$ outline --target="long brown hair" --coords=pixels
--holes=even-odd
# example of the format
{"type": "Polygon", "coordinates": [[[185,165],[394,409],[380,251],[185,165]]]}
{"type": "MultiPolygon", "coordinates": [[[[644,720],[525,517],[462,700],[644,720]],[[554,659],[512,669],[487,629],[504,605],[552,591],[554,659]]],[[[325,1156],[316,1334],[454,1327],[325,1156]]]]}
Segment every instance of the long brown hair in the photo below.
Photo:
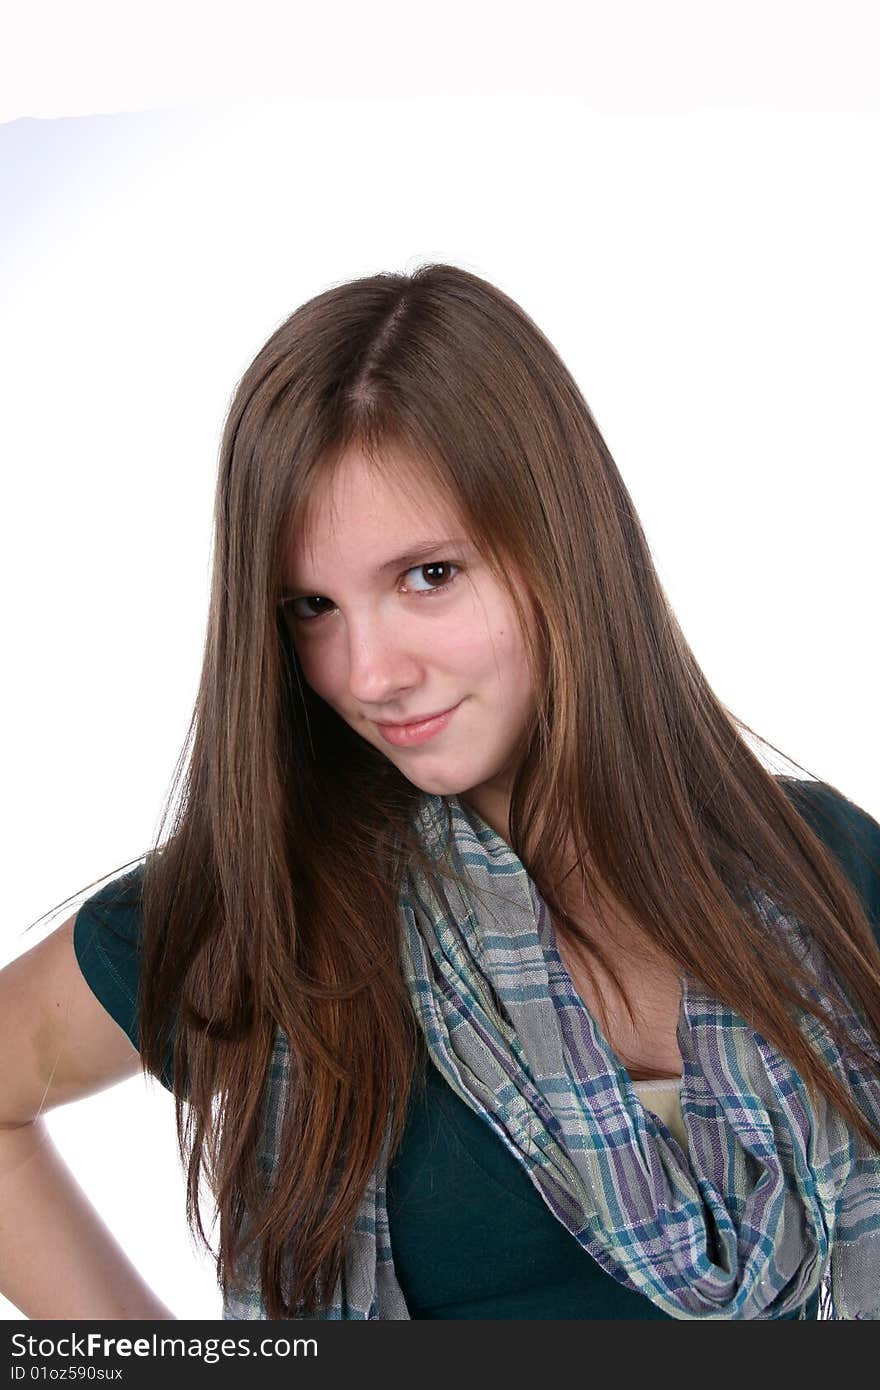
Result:
{"type": "Polygon", "coordinates": [[[801,963],[769,939],[742,886],[755,881],[806,923],[880,1040],[880,954],[855,889],[779,782],[750,749],[746,734],[770,748],[713,694],[669,606],[633,504],[582,393],[548,340],[521,307],[488,281],[453,265],[429,263],[409,274],[377,274],[333,286],[301,306],[274,331],[239,381],[224,424],[216,495],[212,590],[201,680],[189,732],[155,843],[144,864],[140,1028],[143,1066],[157,1075],[173,1037],[178,1143],[188,1170],[187,1219],[207,1244],[197,1192],[205,1174],[219,1215],[218,1277],[225,1293],[246,1247],[260,1240],[263,1299],[270,1318],[306,1315],[330,1300],[360,1201],[392,1116],[392,1155],[402,1135],[408,1096],[424,1054],[398,963],[398,885],[410,855],[431,871],[411,830],[419,789],[320,700],[303,680],[280,600],[283,547],[304,523],[315,485],[355,446],[383,467],[393,454],[412,460],[465,517],[472,540],[503,583],[514,560],[525,578],[531,611],[510,591],[523,625],[540,699],[511,792],[510,839],[562,932],[615,976],[614,962],[565,910],[559,888],[570,845],[597,914],[609,891],[663,952],[775,1045],[869,1142],[880,1143],[852,1098],[813,1051],[797,1023],[798,1009],[817,1013],[801,963]],[[267,1070],[279,1027],[288,1038],[293,1069],[284,1116],[283,1162],[268,1180],[258,1161],[267,1070]],[[295,1251],[295,1274],[281,1276],[295,1251]]]}

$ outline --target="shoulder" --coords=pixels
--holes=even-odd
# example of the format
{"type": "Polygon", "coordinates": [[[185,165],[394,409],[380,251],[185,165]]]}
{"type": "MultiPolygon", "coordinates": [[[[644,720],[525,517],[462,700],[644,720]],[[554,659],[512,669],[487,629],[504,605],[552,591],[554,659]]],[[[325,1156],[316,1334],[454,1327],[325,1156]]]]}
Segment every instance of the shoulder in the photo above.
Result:
{"type": "Polygon", "coordinates": [[[860,896],[879,943],[880,939],[880,823],[868,812],[850,800],[836,788],[827,783],[779,776],[776,780],[791,802],[834,856],[860,896]]]}
{"type": "Polygon", "coordinates": [[[125,958],[139,952],[142,932],[141,921],[141,897],[144,867],[142,863],[103,886],[83,902],[77,913],[74,930],[74,940],[77,951],[89,949],[94,942],[98,950],[125,958]]]}
{"type": "Polygon", "coordinates": [[[142,864],[104,885],[82,903],[76,915],[73,930],[74,951],[81,972],[95,995],[128,1035],[134,1046],[138,1046],[137,1005],[141,937],[140,894],[144,868],[142,864]]]}
{"type": "Polygon", "coordinates": [[[143,861],[105,884],[83,902],[81,910],[86,909],[108,921],[120,915],[135,913],[139,910],[145,865],[143,861]]]}
{"type": "MultiPolygon", "coordinates": [[[[139,1017],[143,925],[141,909],[145,860],[105,884],[82,903],[74,921],[73,936],[74,951],[81,973],[97,999],[125,1032],[136,1049],[140,1048],[139,1017]]],[[[173,1091],[173,1036],[166,1051],[165,1064],[159,1080],[167,1090],[173,1091]]]]}

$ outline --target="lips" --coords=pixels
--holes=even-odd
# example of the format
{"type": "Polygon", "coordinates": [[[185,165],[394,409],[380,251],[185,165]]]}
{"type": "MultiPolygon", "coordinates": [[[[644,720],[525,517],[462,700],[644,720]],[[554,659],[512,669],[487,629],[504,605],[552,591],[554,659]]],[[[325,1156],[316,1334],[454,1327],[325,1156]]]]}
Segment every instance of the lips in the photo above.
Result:
{"type": "Polygon", "coordinates": [[[453,707],[448,707],[436,712],[419,715],[403,721],[382,721],[378,726],[382,728],[402,729],[426,722],[450,711],[453,707]]]}
{"type": "Polygon", "coordinates": [[[383,739],[394,746],[403,747],[423,742],[435,736],[446,728],[462,701],[459,704],[437,714],[423,717],[404,724],[386,724],[377,722],[376,726],[383,739]]]}

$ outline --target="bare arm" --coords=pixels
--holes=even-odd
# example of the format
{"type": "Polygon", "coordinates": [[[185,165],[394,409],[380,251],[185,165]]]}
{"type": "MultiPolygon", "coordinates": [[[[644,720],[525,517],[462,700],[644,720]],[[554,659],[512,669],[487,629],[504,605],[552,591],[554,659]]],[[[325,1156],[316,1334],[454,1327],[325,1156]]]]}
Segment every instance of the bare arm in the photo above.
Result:
{"type": "Polygon", "coordinates": [[[0,971],[0,1291],[30,1319],[167,1319],[175,1317],[142,1279],[86,1196],[53,1143],[42,1116],[56,1106],[98,1092],[138,1072],[141,1063],[129,1039],[93,995],[80,970],[73,948],[74,915],[38,944],[0,971]]]}

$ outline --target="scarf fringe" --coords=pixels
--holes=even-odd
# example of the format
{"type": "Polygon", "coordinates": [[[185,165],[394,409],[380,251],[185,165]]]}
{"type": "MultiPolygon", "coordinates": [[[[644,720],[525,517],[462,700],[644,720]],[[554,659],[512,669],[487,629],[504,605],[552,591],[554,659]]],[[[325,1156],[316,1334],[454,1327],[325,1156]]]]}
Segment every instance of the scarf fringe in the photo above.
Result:
{"type": "Polygon", "coordinates": [[[833,1292],[832,1269],[832,1260],[829,1258],[826,1270],[820,1285],[819,1294],[818,1320],[840,1320],[836,1308],[833,1292]]]}

